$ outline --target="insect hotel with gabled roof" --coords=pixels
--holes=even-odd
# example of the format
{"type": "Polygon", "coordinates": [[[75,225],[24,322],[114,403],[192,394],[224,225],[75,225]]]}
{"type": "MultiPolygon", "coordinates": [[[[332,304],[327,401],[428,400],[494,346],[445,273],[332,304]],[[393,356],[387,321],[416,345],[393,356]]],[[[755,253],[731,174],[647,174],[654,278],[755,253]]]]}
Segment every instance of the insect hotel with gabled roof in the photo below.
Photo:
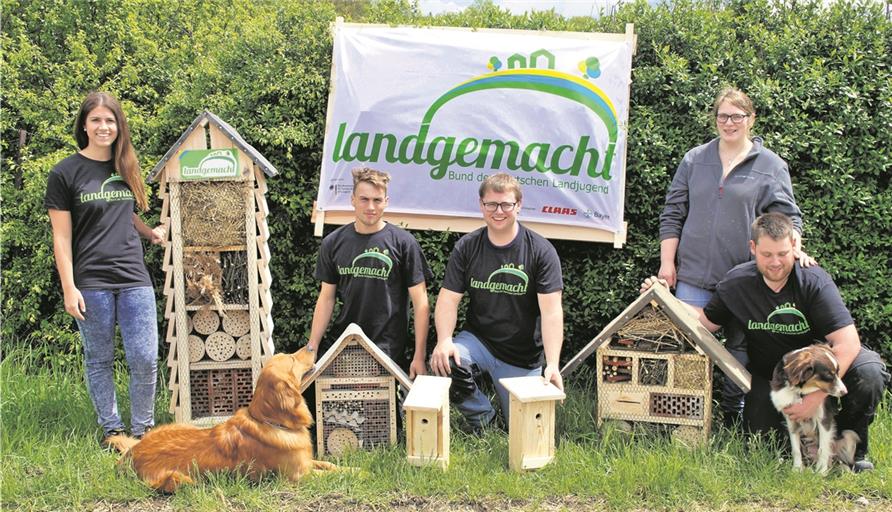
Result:
{"type": "Polygon", "coordinates": [[[263,363],[274,351],[272,339],[270,251],[268,245],[266,178],[277,175],[277,170],[230,126],[212,113],[206,111],[197,117],[150,173],[150,181],[159,181],[162,204],[161,222],[169,226],[164,257],[167,332],[170,400],[170,411],[178,422],[210,424],[224,420],[249,403],[263,363]]]}
{"type": "Polygon", "coordinates": [[[408,391],[413,386],[406,373],[366,336],[358,325],[351,323],[327,352],[319,358],[312,372],[305,376],[301,385],[302,393],[315,381],[317,453],[320,457],[326,455],[338,456],[347,449],[369,449],[379,445],[393,445],[396,441],[397,383],[408,391]]]}
{"type": "Polygon", "coordinates": [[[610,323],[561,370],[565,378],[594,352],[596,353],[597,421],[599,426],[608,419],[678,426],[673,433],[685,441],[707,440],[710,431],[712,410],[712,362],[716,363],[738,386],[747,391],[750,387],[750,374],[691,314],[687,306],[672,295],[664,285],[654,285],[641,295],[610,323]]]}

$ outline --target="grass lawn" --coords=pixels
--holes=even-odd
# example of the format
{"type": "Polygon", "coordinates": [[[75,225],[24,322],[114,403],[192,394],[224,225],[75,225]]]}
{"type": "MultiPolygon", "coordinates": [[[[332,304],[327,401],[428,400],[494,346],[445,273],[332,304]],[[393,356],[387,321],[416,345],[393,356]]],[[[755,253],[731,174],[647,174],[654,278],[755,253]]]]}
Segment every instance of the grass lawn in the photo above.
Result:
{"type": "MultiPolygon", "coordinates": [[[[234,474],[214,475],[172,496],[158,495],[142,484],[131,470],[116,467],[116,456],[98,449],[98,431],[80,370],[38,364],[32,354],[14,350],[0,364],[2,482],[0,486],[0,507],[5,510],[311,510],[315,511],[386,510],[761,510],[892,510],[892,398],[888,395],[871,430],[871,456],[878,470],[858,475],[836,470],[824,479],[810,471],[796,473],[767,442],[744,442],[742,437],[716,428],[709,445],[691,450],[669,439],[594,427],[591,384],[581,378],[568,379],[568,398],[558,411],[558,447],[555,461],[539,471],[519,474],[507,470],[507,435],[495,431],[477,439],[453,430],[451,465],[446,472],[407,465],[403,446],[349,454],[337,463],[359,469],[307,478],[296,484],[272,476],[256,484],[234,474]]],[[[157,403],[158,423],[170,422],[164,388],[157,403]]],[[[120,372],[118,396],[126,396],[125,372],[120,372]]]]}

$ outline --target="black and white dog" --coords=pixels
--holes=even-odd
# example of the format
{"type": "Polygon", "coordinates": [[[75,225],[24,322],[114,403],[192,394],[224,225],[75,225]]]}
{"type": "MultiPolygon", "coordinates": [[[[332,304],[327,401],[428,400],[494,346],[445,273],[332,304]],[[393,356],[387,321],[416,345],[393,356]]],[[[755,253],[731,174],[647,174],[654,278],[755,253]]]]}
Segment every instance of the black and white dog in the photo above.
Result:
{"type": "Polygon", "coordinates": [[[842,432],[840,439],[835,439],[836,429],[834,417],[836,412],[835,403],[831,397],[841,397],[848,392],[839,375],[839,364],[830,348],[826,345],[812,345],[807,347],[789,352],[782,359],[775,368],[771,382],[771,399],[776,409],[782,413],[787,406],[801,402],[803,396],[817,390],[822,390],[829,395],[814,417],[803,421],[794,421],[784,414],[791,443],[794,470],[801,470],[803,466],[802,446],[805,439],[817,437],[816,471],[824,475],[829,471],[834,455],[841,461],[849,465],[853,463],[855,448],[860,438],[854,431],[846,430],[842,432]]]}

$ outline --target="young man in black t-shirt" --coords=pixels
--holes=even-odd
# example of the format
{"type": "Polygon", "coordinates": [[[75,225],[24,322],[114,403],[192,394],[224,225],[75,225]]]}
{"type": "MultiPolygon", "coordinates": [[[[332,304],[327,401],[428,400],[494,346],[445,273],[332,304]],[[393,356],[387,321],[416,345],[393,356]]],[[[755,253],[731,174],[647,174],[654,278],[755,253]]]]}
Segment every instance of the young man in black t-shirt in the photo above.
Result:
{"type": "Polygon", "coordinates": [[[507,422],[508,394],[498,380],[507,377],[542,375],[543,354],[545,359],[544,378],[563,389],[558,366],[563,336],[563,320],[561,297],[563,287],[560,261],[551,242],[516,222],[521,207],[522,195],[518,182],[508,174],[500,173],[487,177],[479,189],[481,210],[486,226],[464,236],[456,244],[450,258],[434,312],[438,341],[431,358],[431,370],[438,375],[452,377],[451,397],[473,429],[478,430],[488,425],[496,415],[491,402],[477,387],[480,375],[487,374],[492,378],[507,422]],[[466,292],[470,299],[466,321],[462,331],[453,339],[459,303],[466,292]],[[541,337],[536,328],[541,316],[541,337]]]}
{"type": "Polygon", "coordinates": [[[341,301],[341,310],[332,327],[332,337],[337,338],[351,322],[358,324],[369,338],[414,379],[416,375],[425,373],[426,346],[430,312],[425,282],[433,277],[419,244],[410,233],[383,220],[383,213],[388,204],[387,189],[390,177],[387,173],[367,168],[358,168],[353,171],[354,190],[351,199],[355,212],[355,222],[341,227],[324,238],[321,247],[314,276],[322,282],[313,317],[308,348],[326,350],[332,343],[331,337],[322,344],[337,298],[341,301]],[[415,339],[412,362],[407,358],[408,332],[408,303],[410,298],[413,306],[415,339]]]}
{"type": "MultiPolygon", "coordinates": [[[[876,353],[862,346],[851,316],[830,276],[818,266],[801,267],[794,257],[793,224],[789,218],[779,213],[768,213],[757,218],[753,225],[750,245],[754,260],[737,266],[728,272],[718,285],[715,294],[699,315],[700,322],[713,333],[723,325],[736,320],[743,328],[752,378],[751,390],[745,398],[744,423],[751,432],[784,431],[782,415],[771,404],[769,383],[775,366],[787,352],[807,346],[817,341],[829,343],[839,363],[841,376],[849,392],[841,400],[841,408],[836,418],[838,432],[850,428],[862,438],[856,449],[854,470],[860,471],[874,468],[866,458],[868,447],[868,426],[873,421],[876,407],[882,395],[884,383],[889,377],[881,360],[876,353]]],[[[790,406],[784,412],[798,422],[813,417],[827,396],[822,390],[805,395],[801,403],[790,406]]],[[[657,279],[648,278],[642,288],[648,289],[657,279]]]]}

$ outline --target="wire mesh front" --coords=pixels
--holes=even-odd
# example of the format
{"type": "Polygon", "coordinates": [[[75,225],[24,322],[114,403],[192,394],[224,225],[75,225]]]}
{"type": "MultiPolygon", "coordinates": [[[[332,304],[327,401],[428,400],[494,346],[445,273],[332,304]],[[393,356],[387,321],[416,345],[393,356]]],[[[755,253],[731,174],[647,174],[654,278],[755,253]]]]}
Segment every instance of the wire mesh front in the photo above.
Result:
{"type": "Polygon", "coordinates": [[[343,350],[339,353],[331,364],[320,376],[341,378],[348,377],[374,377],[387,374],[385,368],[368,352],[360,345],[355,342],[346,345],[343,350]]]}
{"type": "Polygon", "coordinates": [[[347,449],[370,449],[381,444],[393,444],[396,440],[396,382],[394,377],[388,375],[375,377],[345,377],[341,378],[323,377],[316,380],[316,400],[317,450],[319,454],[338,456],[347,449]]]}
{"type": "Polygon", "coordinates": [[[600,373],[604,381],[612,383],[621,382],[628,382],[632,380],[632,358],[618,356],[608,355],[602,357],[602,370],[600,373]]]}
{"type": "Polygon", "coordinates": [[[184,245],[191,246],[220,246],[243,245],[246,239],[245,185],[238,181],[217,181],[213,182],[185,182],[180,185],[181,199],[182,236],[184,245]]]}
{"type": "Polygon", "coordinates": [[[699,390],[702,389],[711,388],[711,362],[705,357],[693,358],[695,357],[685,357],[676,360],[674,385],[679,388],[699,390]]]}
{"type": "Polygon", "coordinates": [[[676,325],[661,306],[650,303],[617,329],[610,337],[609,342],[597,350],[598,407],[597,414],[599,423],[606,419],[611,419],[650,423],[683,425],[707,431],[710,423],[712,382],[711,373],[711,360],[699,353],[687,333],[676,325]]]}
{"type": "Polygon", "coordinates": [[[377,400],[363,400],[323,402],[322,407],[323,418],[321,423],[324,434],[324,441],[325,453],[331,455],[338,455],[346,448],[372,449],[376,446],[390,444],[391,436],[392,405],[390,400],[381,399],[377,400]],[[352,436],[344,433],[345,430],[351,432],[352,436]]]}
{"type": "Polygon", "coordinates": [[[248,406],[253,395],[252,372],[250,368],[240,368],[236,369],[226,369],[190,370],[190,389],[192,418],[198,418],[212,416],[228,416],[234,414],[239,408],[248,406]]]}
{"type": "Polygon", "coordinates": [[[643,385],[656,386],[664,386],[668,384],[668,376],[669,360],[661,359],[641,358],[639,366],[639,383],[643,385]]]}
{"type": "Polygon", "coordinates": [[[694,353],[666,353],[642,352],[626,349],[600,348],[597,354],[598,374],[598,416],[599,422],[605,419],[698,425],[705,424],[709,413],[712,387],[711,376],[711,363],[707,357],[694,353]]]}

